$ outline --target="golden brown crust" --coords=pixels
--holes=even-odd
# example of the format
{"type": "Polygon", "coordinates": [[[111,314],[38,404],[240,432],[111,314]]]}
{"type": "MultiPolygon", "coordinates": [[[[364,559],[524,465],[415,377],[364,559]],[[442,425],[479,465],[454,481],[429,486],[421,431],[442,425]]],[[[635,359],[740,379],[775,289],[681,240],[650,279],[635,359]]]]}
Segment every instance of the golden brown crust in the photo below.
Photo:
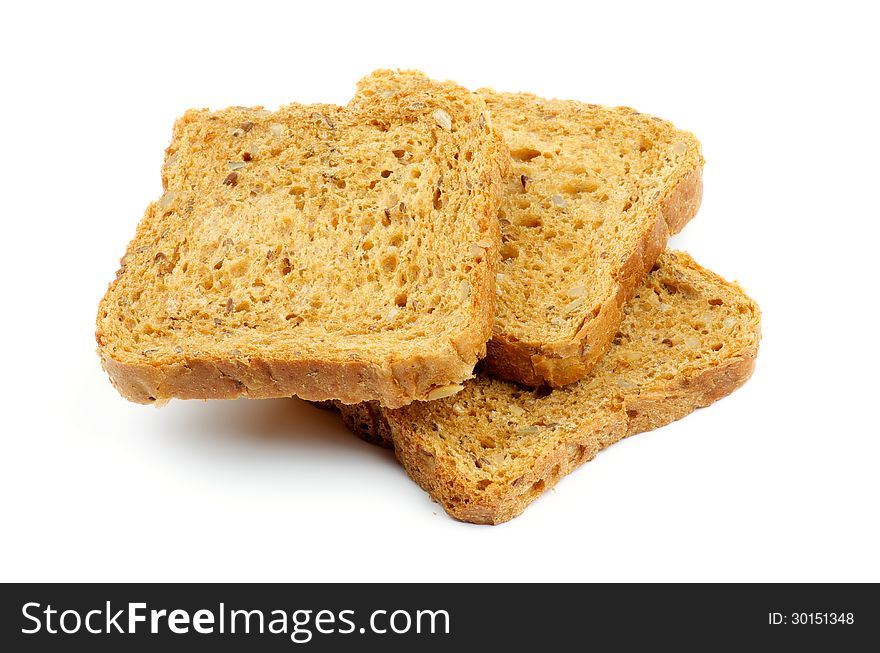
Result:
{"type": "Polygon", "coordinates": [[[117,361],[99,352],[103,366],[119,393],[132,402],[146,404],[162,404],[170,398],[191,399],[281,398],[293,395],[309,401],[322,401],[335,399],[347,404],[375,400],[376,394],[381,393],[384,405],[394,409],[411,403],[414,397],[426,398],[433,389],[451,384],[449,379],[470,377],[472,366],[464,363],[453,350],[445,354],[380,366],[361,361],[330,362],[319,360],[223,360],[185,359],[181,362],[163,366],[137,365],[117,361]]]}
{"type": "Polygon", "coordinates": [[[757,348],[749,348],[720,366],[682,377],[670,385],[649,389],[639,394],[627,396],[615,411],[583,427],[571,436],[561,440],[537,460],[531,471],[514,482],[520,493],[511,493],[507,487],[499,486],[493,491],[474,492],[449,461],[437,460],[437,453],[427,449],[413,433],[405,420],[398,419],[394,412],[383,414],[386,420],[381,427],[391,432],[395,452],[411,478],[443,506],[450,515],[463,521],[481,524],[499,524],[519,515],[538,496],[580,465],[593,459],[598,452],[626,437],[658,428],[672,422],[733,392],[748,380],[754,370],[757,348]]]}
{"type": "MultiPolygon", "coordinates": [[[[431,390],[458,382],[471,376],[474,364],[462,360],[451,345],[446,352],[397,361],[380,366],[364,361],[280,360],[266,360],[254,358],[247,360],[210,360],[191,358],[167,365],[157,366],[116,361],[99,349],[102,365],[114,386],[122,396],[133,402],[142,404],[163,403],[171,398],[188,399],[282,398],[294,395],[310,401],[339,400],[347,405],[374,400],[379,396],[383,405],[392,408],[404,406],[416,399],[426,399],[431,390]]],[[[479,352],[488,335],[478,332],[467,339],[472,351],[479,352]]]]}
{"type": "Polygon", "coordinates": [[[668,227],[670,236],[678,233],[686,226],[688,222],[696,216],[702,201],[703,190],[702,163],[694,169],[683,174],[677,183],[670,188],[661,203],[660,210],[663,220],[668,227]]]}
{"type": "Polygon", "coordinates": [[[493,376],[531,386],[561,387],[586,377],[608,349],[623,315],[623,308],[665,248],[670,236],[680,231],[697,214],[702,198],[702,161],[692,169],[679,172],[677,181],[670,184],[658,200],[652,222],[622,267],[617,277],[616,292],[603,303],[597,315],[587,318],[574,337],[550,343],[524,342],[509,334],[495,333],[488,345],[484,367],[493,376]]]}

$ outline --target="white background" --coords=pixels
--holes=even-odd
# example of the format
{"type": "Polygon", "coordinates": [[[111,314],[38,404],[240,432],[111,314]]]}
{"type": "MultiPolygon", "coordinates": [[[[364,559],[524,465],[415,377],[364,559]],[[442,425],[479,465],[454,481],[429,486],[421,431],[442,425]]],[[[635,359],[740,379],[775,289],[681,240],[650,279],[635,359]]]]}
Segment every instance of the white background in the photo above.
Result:
{"type": "Polygon", "coordinates": [[[492,8],[476,2],[263,3],[235,1],[202,3],[18,3],[6,7],[0,28],[2,168],[2,438],[0,442],[0,580],[244,581],[365,580],[880,581],[877,298],[878,174],[877,21],[865,4],[741,3],[715,9],[716,4],[503,2],[492,8]],[[348,100],[359,77],[378,67],[417,67],[438,78],[605,104],[625,104],[672,120],[700,137],[706,158],[704,202],[698,218],[672,243],[723,275],[740,281],[762,306],[764,338],[754,379],[736,394],[669,427],[619,443],[567,478],[512,522],[495,528],[456,523],[411,482],[389,454],[348,435],[333,416],[296,401],[173,402],[162,410],[128,403],[118,396],[100,369],[93,336],[96,307],[147,204],[161,194],[159,170],[174,118],[187,108],[348,100]]]}

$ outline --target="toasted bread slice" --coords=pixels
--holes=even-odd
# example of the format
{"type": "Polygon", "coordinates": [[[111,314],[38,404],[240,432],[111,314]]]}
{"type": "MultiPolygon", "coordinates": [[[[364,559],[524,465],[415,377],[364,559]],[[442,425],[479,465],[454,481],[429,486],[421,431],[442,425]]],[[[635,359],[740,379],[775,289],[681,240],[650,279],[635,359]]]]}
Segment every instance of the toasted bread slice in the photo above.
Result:
{"type": "Polygon", "coordinates": [[[349,403],[372,400],[391,408],[449,393],[470,376],[491,332],[499,239],[497,213],[502,175],[509,164],[505,147],[486,119],[484,100],[457,85],[423,79],[392,98],[375,97],[355,109],[326,105],[288,105],[275,112],[237,107],[221,111],[191,110],[177,121],[162,172],[164,195],[149,207],[98,310],[96,336],[102,361],[118,391],[133,402],[151,403],[173,398],[299,397],[349,403]]]}
{"type": "MultiPolygon", "coordinates": [[[[484,88],[477,93],[486,100],[494,125],[502,132],[512,155],[512,165],[499,215],[503,240],[497,287],[499,295],[493,335],[485,364],[492,375],[530,385],[564,386],[586,376],[609,347],[622,317],[623,307],[664,249],[670,234],[679,231],[696,213],[702,197],[702,158],[699,141],[691,134],[677,129],[670,123],[623,107],[612,108],[572,101],[546,100],[526,93],[503,93],[484,88]]],[[[405,88],[408,80],[424,79],[420,73],[379,71],[360,83],[360,98],[405,88]]]]}
{"type": "Polygon", "coordinates": [[[436,401],[415,403],[399,410],[384,410],[373,404],[341,407],[347,425],[370,441],[393,447],[409,475],[454,517],[468,522],[496,524],[518,516],[528,504],[581,464],[592,459],[600,450],[629,435],[658,428],[731,393],[748,379],[754,367],[760,336],[760,313],[758,307],[739,287],[700,267],[685,253],[666,252],[627,306],[613,345],[589,378],[561,389],[529,391],[520,386],[480,375],[455,396],[436,401]]]}

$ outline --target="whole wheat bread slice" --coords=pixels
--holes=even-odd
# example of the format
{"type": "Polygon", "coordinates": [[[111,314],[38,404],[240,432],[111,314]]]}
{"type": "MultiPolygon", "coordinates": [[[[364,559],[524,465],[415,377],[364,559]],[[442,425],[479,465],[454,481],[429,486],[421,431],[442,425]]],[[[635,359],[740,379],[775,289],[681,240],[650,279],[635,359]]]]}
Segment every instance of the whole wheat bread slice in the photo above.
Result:
{"type": "Polygon", "coordinates": [[[491,332],[499,235],[497,217],[501,178],[510,163],[503,143],[488,123],[483,100],[462,87],[423,78],[392,98],[377,96],[353,108],[291,104],[276,111],[235,107],[220,111],[191,110],[177,121],[162,171],[164,195],[149,206],[98,311],[96,336],[103,364],[120,393],[134,402],[151,403],[173,398],[300,397],[317,400],[336,399],[349,403],[371,400],[393,407],[454,392],[470,376],[491,332]]]}
{"type": "Polygon", "coordinates": [[[384,410],[373,404],[340,407],[346,424],[365,439],[394,448],[407,473],[454,517],[468,522],[498,524],[519,515],[528,504],[581,464],[592,459],[600,450],[625,437],[663,426],[732,392],[748,379],[754,367],[760,336],[760,313],[757,305],[739,287],[700,267],[685,253],[666,252],[629,303],[611,349],[587,379],[560,389],[530,391],[520,386],[480,375],[455,396],[432,402],[418,402],[398,410],[384,410]]]}
{"type": "MultiPolygon", "coordinates": [[[[678,231],[696,214],[702,195],[702,157],[699,143],[692,134],[676,129],[671,123],[624,107],[612,108],[572,101],[546,100],[527,93],[503,93],[484,88],[477,93],[486,101],[494,125],[502,132],[512,155],[512,165],[499,215],[503,240],[497,287],[499,295],[493,337],[488,347],[486,366],[494,376],[532,385],[562,386],[584,377],[608,349],[622,317],[622,308],[666,246],[669,235],[678,231]]],[[[359,99],[392,93],[424,78],[421,73],[378,71],[359,84],[359,99]]]]}

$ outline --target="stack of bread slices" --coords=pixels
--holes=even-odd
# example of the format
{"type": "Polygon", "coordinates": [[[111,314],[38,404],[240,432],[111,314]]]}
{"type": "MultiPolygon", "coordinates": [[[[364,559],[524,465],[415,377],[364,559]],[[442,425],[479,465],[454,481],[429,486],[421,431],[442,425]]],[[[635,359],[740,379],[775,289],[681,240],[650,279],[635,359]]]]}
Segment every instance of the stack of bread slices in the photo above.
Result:
{"type": "Polygon", "coordinates": [[[98,311],[96,339],[103,366],[120,393],[131,401],[160,404],[172,398],[202,399],[297,397],[333,406],[356,434],[393,449],[409,475],[453,516],[472,523],[508,521],[561,478],[622,437],[660,427],[728,394],[749,379],[760,340],[760,310],[740,287],[699,266],[688,254],[666,250],[667,239],[693,219],[701,203],[703,158],[695,136],[638,111],[482,89],[475,92],[410,71],[381,71],[364,78],[348,106],[291,104],[271,113],[261,107],[187,111],[176,123],[162,170],[164,194],[148,208],[98,311]]]}

